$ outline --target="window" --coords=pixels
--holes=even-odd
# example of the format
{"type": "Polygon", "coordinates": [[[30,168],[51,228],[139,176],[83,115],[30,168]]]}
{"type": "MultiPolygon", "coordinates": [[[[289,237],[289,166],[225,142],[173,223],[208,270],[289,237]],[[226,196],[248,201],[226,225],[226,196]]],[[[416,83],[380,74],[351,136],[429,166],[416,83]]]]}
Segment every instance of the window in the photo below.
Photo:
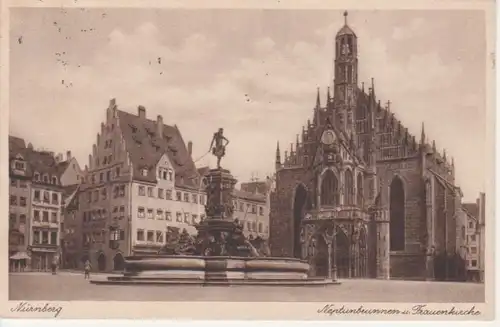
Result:
{"type": "Polygon", "coordinates": [[[167,221],[171,221],[172,219],[172,217],[171,212],[167,211],[165,213],[166,219],[167,221]]]}
{"type": "Polygon", "coordinates": [[[140,229],[138,230],[137,231],[137,240],[140,241],[144,241],[144,230],[140,229]]]}
{"type": "Polygon", "coordinates": [[[258,232],[261,233],[263,232],[263,227],[262,223],[259,223],[258,226],[258,232]]]}
{"type": "Polygon", "coordinates": [[[138,210],[138,218],[145,218],[145,209],[143,207],[139,207],[138,210]]]}
{"type": "Polygon", "coordinates": [[[43,178],[43,182],[47,184],[49,183],[49,179],[48,175],[44,175],[43,178]]]}
{"type": "Polygon", "coordinates": [[[192,196],[192,202],[194,203],[198,203],[198,195],[194,194],[192,196]]]}
{"type": "Polygon", "coordinates": [[[160,172],[161,176],[162,179],[167,180],[167,171],[164,170],[160,172]]]}
{"type": "Polygon", "coordinates": [[[160,199],[164,199],[164,189],[160,188],[158,190],[158,198],[160,199]]]}
{"type": "Polygon", "coordinates": [[[185,223],[189,223],[189,213],[185,213],[184,216],[184,221],[185,223]]]}
{"type": "Polygon", "coordinates": [[[101,190],[101,194],[102,200],[106,200],[107,196],[107,190],[108,189],[104,188],[101,190]]]}
{"type": "Polygon", "coordinates": [[[48,211],[43,211],[42,214],[42,221],[45,222],[49,222],[49,215],[48,211]]]}
{"type": "Polygon", "coordinates": [[[264,215],[264,208],[263,207],[259,207],[259,215],[262,216],[264,215]]]}
{"type": "Polygon", "coordinates": [[[111,179],[111,171],[107,171],[106,174],[106,178],[109,182],[111,179]]]}
{"type": "Polygon", "coordinates": [[[189,202],[189,193],[184,193],[184,202],[189,202]]]}
{"type": "Polygon", "coordinates": [[[15,164],[15,169],[18,170],[23,170],[25,169],[25,165],[24,162],[22,162],[16,161],[15,164]]]}
{"type": "Polygon", "coordinates": [[[37,174],[35,171],[34,175],[34,179],[35,181],[39,181],[40,180],[40,176],[38,172],[37,174]]]}
{"type": "Polygon", "coordinates": [[[165,198],[168,200],[172,200],[172,190],[167,189],[165,192],[165,198]]]}
{"type": "Polygon", "coordinates": [[[182,214],[181,212],[177,212],[176,215],[176,221],[178,222],[182,222],[182,214]]]}
{"type": "Polygon", "coordinates": [[[43,202],[46,203],[50,203],[50,196],[49,192],[45,191],[43,193],[43,202]]]}
{"type": "Polygon", "coordinates": [[[50,244],[55,245],[57,245],[58,241],[57,243],[57,232],[51,232],[50,237],[50,244]]]}
{"type": "Polygon", "coordinates": [[[119,195],[120,197],[124,197],[125,195],[125,185],[120,185],[120,190],[119,195]]]}
{"type": "Polygon", "coordinates": [[[169,169],[168,176],[169,176],[168,179],[170,181],[174,180],[173,179],[173,172],[170,170],[169,169]]]}
{"type": "Polygon", "coordinates": [[[147,218],[150,219],[154,219],[153,210],[154,209],[148,209],[147,212],[147,218]]]}
{"type": "Polygon", "coordinates": [[[20,180],[19,183],[19,187],[22,188],[27,188],[27,184],[26,180],[20,180]]]}
{"type": "Polygon", "coordinates": [[[10,199],[10,205],[17,205],[17,198],[16,196],[12,196],[11,194],[10,199]]]}
{"type": "Polygon", "coordinates": [[[468,224],[468,228],[473,229],[473,225],[474,226],[472,221],[469,221],[468,224]]]}
{"type": "Polygon", "coordinates": [[[153,192],[153,187],[148,187],[148,197],[154,197],[153,192]]]}
{"type": "Polygon", "coordinates": [[[59,200],[58,194],[56,193],[52,193],[52,204],[58,204],[59,200]]]}
{"type": "Polygon", "coordinates": [[[154,242],[154,232],[152,231],[147,231],[147,241],[150,242],[154,242]]]}
{"type": "Polygon", "coordinates": [[[143,186],[139,186],[138,189],[138,195],[141,196],[145,196],[145,187],[143,186]]]}
{"type": "Polygon", "coordinates": [[[48,232],[46,231],[42,231],[42,244],[48,244],[48,232]]]}
{"type": "Polygon", "coordinates": [[[143,176],[147,176],[148,174],[148,169],[142,169],[142,174],[143,176]]]}
{"type": "Polygon", "coordinates": [[[124,230],[120,230],[119,233],[120,233],[119,240],[125,240],[125,232],[124,230]]]}
{"type": "Polygon", "coordinates": [[[14,187],[17,187],[17,180],[12,178],[10,180],[10,185],[14,187]]]}
{"type": "Polygon", "coordinates": [[[156,218],[159,220],[164,220],[164,216],[163,211],[164,210],[158,209],[156,214],[156,218]]]}
{"type": "Polygon", "coordinates": [[[247,229],[250,231],[252,231],[252,226],[251,222],[248,221],[247,224],[247,229]]]}
{"type": "Polygon", "coordinates": [[[104,174],[102,171],[99,176],[101,177],[99,179],[101,183],[102,182],[104,181],[104,174]]]}
{"type": "Polygon", "coordinates": [[[477,254],[477,247],[471,247],[470,250],[471,250],[471,254],[477,254]]]}
{"type": "Polygon", "coordinates": [[[473,267],[477,267],[477,260],[471,260],[471,266],[473,267]]]}
{"type": "Polygon", "coordinates": [[[17,217],[15,213],[10,213],[9,216],[9,221],[11,228],[15,225],[17,221],[17,217]]]}
{"type": "Polygon", "coordinates": [[[119,196],[119,186],[114,186],[113,191],[113,196],[114,198],[118,198],[119,196]]]}
{"type": "Polygon", "coordinates": [[[52,184],[56,185],[57,183],[57,177],[52,177],[52,184]]]}
{"type": "Polygon", "coordinates": [[[156,242],[159,243],[163,243],[163,232],[161,231],[156,231],[156,242]]]}
{"type": "Polygon", "coordinates": [[[57,223],[58,221],[57,216],[57,212],[51,212],[51,223],[57,223]]]}
{"type": "Polygon", "coordinates": [[[475,242],[476,240],[476,235],[470,235],[470,238],[471,242],[475,242]]]}
{"type": "Polygon", "coordinates": [[[20,216],[20,220],[19,222],[23,224],[27,223],[26,222],[26,216],[25,214],[21,214],[20,216]]]}
{"type": "Polygon", "coordinates": [[[40,244],[40,231],[37,230],[33,232],[33,243],[36,244],[40,244]]]}
{"type": "Polygon", "coordinates": [[[40,211],[38,210],[34,210],[34,221],[40,221],[40,211]]]}
{"type": "Polygon", "coordinates": [[[115,176],[118,177],[120,176],[120,167],[116,167],[115,172],[115,176]]]}
{"type": "Polygon", "coordinates": [[[182,199],[182,193],[179,191],[177,191],[176,194],[176,199],[177,201],[181,201],[182,199]]]}
{"type": "Polygon", "coordinates": [[[239,204],[239,208],[241,212],[242,212],[246,211],[244,209],[244,203],[240,202],[239,204]]]}
{"type": "Polygon", "coordinates": [[[39,202],[40,200],[40,192],[39,190],[35,190],[34,193],[34,200],[35,202],[39,202]]]}
{"type": "Polygon", "coordinates": [[[125,212],[124,208],[125,210],[124,206],[120,206],[119,211],[121,212],[119,213],[124,213],[125,212]]]}
{"type": "Polygon", "coordinates": [[[205,204],[205,200],[206,202],[205,197],[204,195],[200,195],[200,204],[205,204]]]}
{"type": "Polygon", "coordinates": [[[252,214],[256,214],[257,213],[257,209],[256,205],[252,205],[251,208],[252,212],[251,210],[252,214]]]}

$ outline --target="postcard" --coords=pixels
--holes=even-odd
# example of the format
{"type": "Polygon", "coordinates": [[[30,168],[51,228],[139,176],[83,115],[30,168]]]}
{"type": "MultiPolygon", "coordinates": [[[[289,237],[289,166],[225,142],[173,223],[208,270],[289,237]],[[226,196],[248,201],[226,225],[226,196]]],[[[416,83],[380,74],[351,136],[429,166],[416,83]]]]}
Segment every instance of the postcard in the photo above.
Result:
{"type": "Polygon", "coordinates": [[[2,209],[9,222],[3,230],[2,313],[3,318],[111,318],[289,320],[489,320],[494,318],[494,136],[495,10],[493,1],[374,1],[369,3],[357,1],[127,1],[42,0],[1,2],[1,125],[2,209]]]}

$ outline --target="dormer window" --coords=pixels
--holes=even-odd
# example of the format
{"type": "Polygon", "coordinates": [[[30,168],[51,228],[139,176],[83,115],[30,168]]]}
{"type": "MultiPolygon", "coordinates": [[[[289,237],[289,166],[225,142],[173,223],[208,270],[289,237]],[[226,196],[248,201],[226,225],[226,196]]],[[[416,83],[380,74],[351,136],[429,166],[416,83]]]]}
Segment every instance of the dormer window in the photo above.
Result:
{"type": "Polygon", "coordinates": [[[34,174],[34,179],[35,181],[39,181],[40,179],[40,174],[36,172],[34,174]]]}
{"type": "Polygon", "coordinates": [[[44,175],[43,178],[43,182],[48,184],[49,182],[49,176],[48,175],[44,175]]]}
{"type": "Polygon", "coordinates": [[[16,161],[14,165],[16,170],[25,170],[25,163],[20,161],[16,161]]]}
{"type": "Polygon", "coordinates": [[[142,168],[142,174],[143,176],[147,176],[148,174],[148,169],[144,168],[143,170],[142,168]]]}
{"type": "Polygon", "coordinates": [[[52,179],[52,184],[56,185],[57,183],[57,177],[53,176],[52,179]]]}

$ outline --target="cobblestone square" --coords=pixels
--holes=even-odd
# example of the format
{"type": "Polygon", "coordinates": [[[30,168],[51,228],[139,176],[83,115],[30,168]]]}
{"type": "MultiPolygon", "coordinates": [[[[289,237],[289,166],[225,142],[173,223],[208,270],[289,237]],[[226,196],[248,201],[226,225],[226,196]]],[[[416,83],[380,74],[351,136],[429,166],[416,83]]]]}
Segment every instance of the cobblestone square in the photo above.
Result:
{"type": "MultiPolygon", "coordinates": [[[[416,302],[420,303],[471,302],[477,303],[484,302],[485,296],[485,284],[471,283],[437,282],[361,279],[341,280],[342,284],[316,287],[296,287],[264,286],[260,287],[236,286],[225,287],[211,286],[207,287],[197,286],[135,286],[95,285],[84,279],[83,273],[61,272],[56,275],[32,272],[33,273],[13,273],[9,275],[9,300],[73,301],[215,301],[250,302],[354,302],[416,302]]],[[[100,274],[91,276],[92,279],[103,279],[108,276],[100,274]]]]}

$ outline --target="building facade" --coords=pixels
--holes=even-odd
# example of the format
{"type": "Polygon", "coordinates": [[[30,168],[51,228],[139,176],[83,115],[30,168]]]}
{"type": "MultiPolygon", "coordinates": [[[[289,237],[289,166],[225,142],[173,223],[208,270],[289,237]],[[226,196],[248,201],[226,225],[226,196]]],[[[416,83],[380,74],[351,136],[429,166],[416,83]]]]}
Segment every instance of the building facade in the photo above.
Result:
{"type": "Polygon", "coordinates": [[[48,270],[53,261],[59,262],[62,254],[61,242],[64,220],[62,215],[63,203],[63,181],[77,183],[82,180],[81,172],[75,159],[68,154],[66,160],[61,156],[48,151],[34,150],[31,143],[26,146],[24,140],[10,135],[9,141],[10,171],[10,186],[9,190],[10,200],[10,230],[18,232],[19,245],[17,249],[18,257],[13,254],[19,264],[33,270],[48,270]]]}
{"type": "MultiPolygon", "coordinates": [[[[205,217],[206,196],[204,192],[204,174],[208,168],[197,169],[192,158],[192,142],[185,143],[177,126],[165,125],[162,116],[158,116],[156,120],[151,120],[146,117],[146,109],[139,105],[136,115],[118,109],[116,101],[112,99],[106,112],[106,120],[102,124],[84,173],[86,177],[78,192],[79,201],[79,223],[74,224],[77,231],[70,242],[76,246],[81,254],[79,262],[80,267],[88,258],[95,270],[102,271],[122,270],[125,256],[156,254],[167,241],[167,233],[186,231],[191,234],[196,233],[195,224],[205,217]]],[[[266,235],[266,227],[262,222],[267,211],[259,208],[266,205],[263,197],[252,198],[248,196],[241,200],[245,208],[255,206],[255,212],[247,216],[255,221],[255,225],[250,225],[257,235],[266,235]]]]}
{"type": "Polygon", "coordinates": [[[298,257],[310,262],[313,275],[331,277],[333,273],[343,278],[361,277],[419,279],[453,279],[456,270],[451,263],[456,255],[456,216],[461,204],[461,191],[455,184],[453,159],[449,160],[445,152],[439,154],[434,141],[430,146],[422,124],[420,140],[416,139],[395,116],[389,102],[384,107],[377,97],[374,80],[367,90],[358,81],[358,38],[348,24],[347,19],[335,38],[333,97],[328,88],[324,105],[318,92],[312,116],[283,157],[278,143],[276,154],[276,173],[275,190],[271,195],[270,232],[270,247],[273,255],[298,257]]]}
{"type": "Polygon", "coordinates": [[[484,224],[485,194],[481,192],[479,197],[475,203],[464,203],[461,208],[459,219],[457,219],[457,232],[461,236],[457,238],[457,246],[460,250],[461,255],[465,261],[466,265],[466,276],[468,281],[484,282],[484,273],[485,243],[484,224]]]}

